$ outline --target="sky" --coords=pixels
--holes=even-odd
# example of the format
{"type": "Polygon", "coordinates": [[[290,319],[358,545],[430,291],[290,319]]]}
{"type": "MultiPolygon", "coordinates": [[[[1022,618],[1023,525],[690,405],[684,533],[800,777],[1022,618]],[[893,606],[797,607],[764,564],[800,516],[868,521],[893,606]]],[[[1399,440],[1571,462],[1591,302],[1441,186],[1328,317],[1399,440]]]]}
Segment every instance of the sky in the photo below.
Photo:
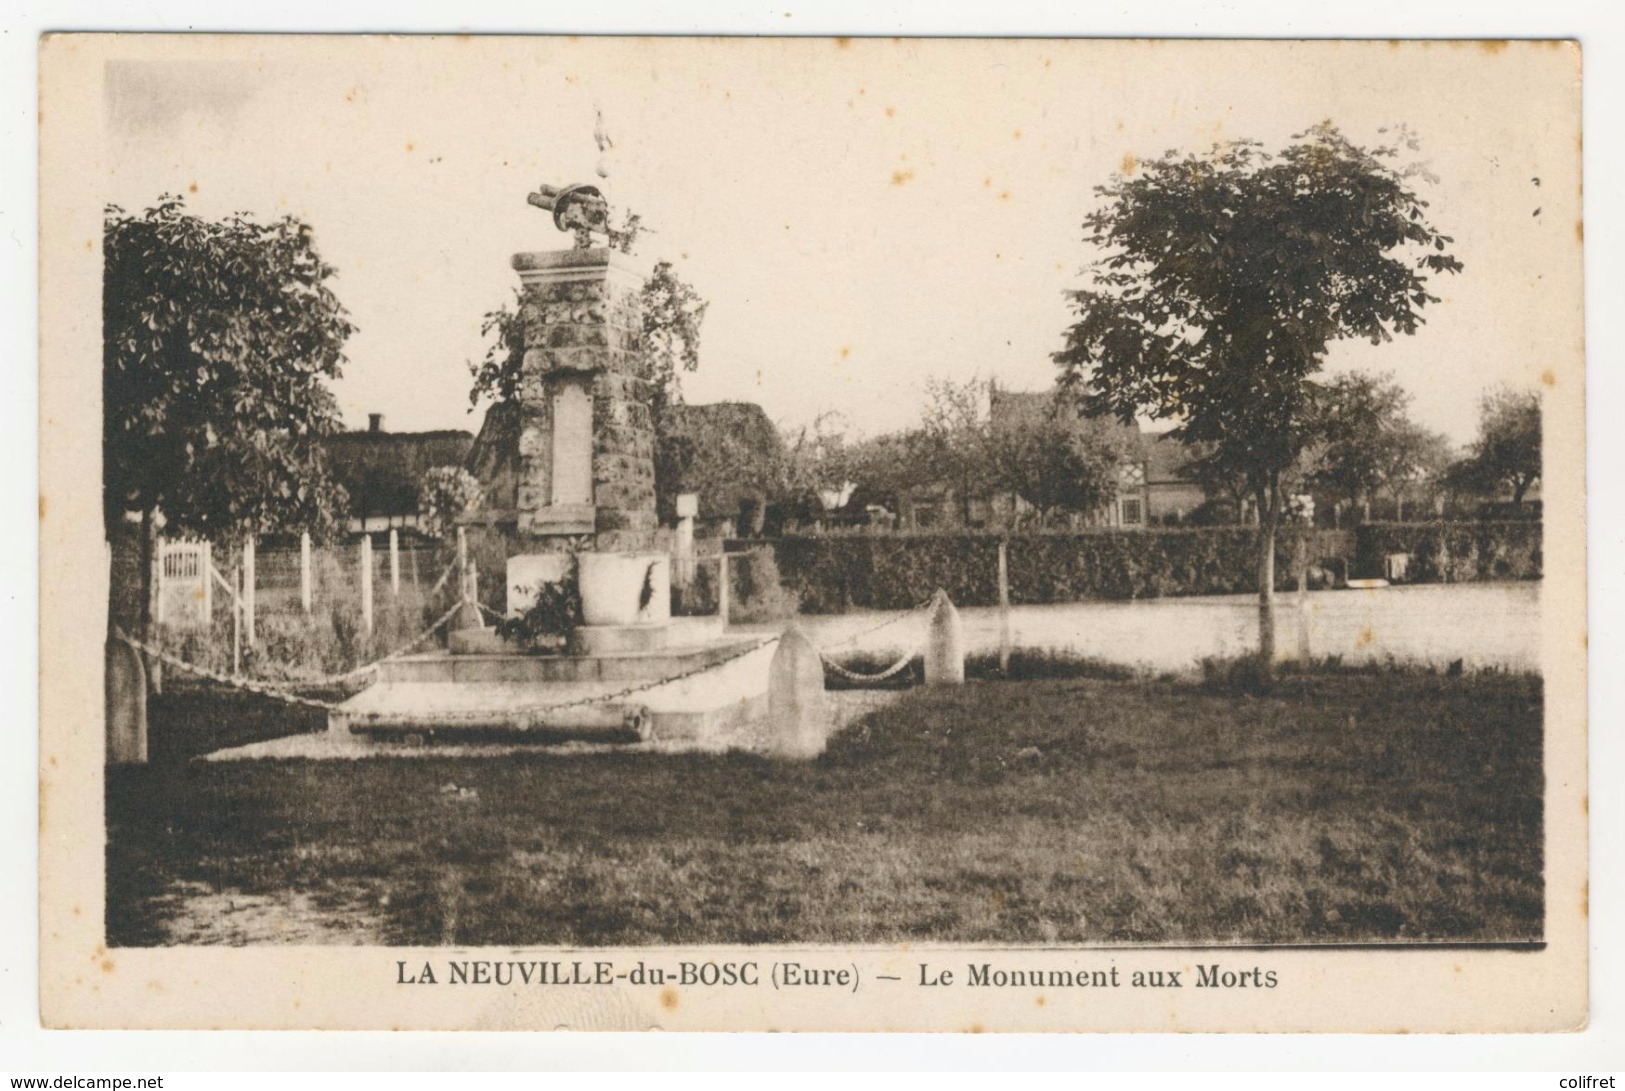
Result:
{"type": "Polygon", "coordinates": [[[1065,293],[1094,255],[1081,238],[1096,186],[1168,149],[1195,150],[1243,136],[1274,146],[1328,117],[1363,144],[1398,122],[1415,132],[1436,184],[1423,186],[1437,224],[1453,238],[1465,272],[1438,282],[1422,333],[1387,344],[1338,343],[1327,366],[1389,371],[1412,393],[1414,418],[1463,444],[1474,436],[1479,394],[1499,382],[1532,387],[1568,350],[1551,346],[1554,308],[1578,306],[1569,284],[1578,238],[1577,105],[1572,57],[1545,45],[1175,43],[934,40],[472,39],[245,40],[229,60],[188,58],[184,41],[108,63],[105,82],[107,200],[135,210],[175,191],[199,214],[295,215],[310,223],[356,328],[336,394],[351,428],[380,411],[391,430],[479,427],[468,408],[469,362],[483,356],[480,315],[513,296],[512,253],[570,245],[524,197],[540,183],[599,182],[614,206],[635,208],[653,230],[638,247],[643,261],[671,260],[708,302],[699,372],[684,378],[688,401],[753,400],[790,427],[835,410],[855,433],[874,434],[917,422],[927,377],[994,379],[1011,389],[1046,389],[1070,316],[1065,293]],[[595,109],[615,142],[607,181],[596,177],[595,109]]]}

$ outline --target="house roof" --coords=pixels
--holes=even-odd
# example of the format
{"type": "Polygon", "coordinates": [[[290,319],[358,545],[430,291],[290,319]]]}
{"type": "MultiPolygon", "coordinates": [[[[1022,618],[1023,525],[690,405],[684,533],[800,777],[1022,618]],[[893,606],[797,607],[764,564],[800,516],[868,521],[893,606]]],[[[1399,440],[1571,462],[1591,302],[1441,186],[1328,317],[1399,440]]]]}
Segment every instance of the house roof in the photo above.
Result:
{"type": "Polygon", "coordinates": [[[1146,466],[1146,479],[1149,484],[1180,482],[1185,484],[1190,480],[1186,473],[1186,468],[1191,460],[1188,448],[1176,438],[1165,432],[1141,435],[1141,446],[1146,466]]]}
{"type": "MultiPolygon", "coordinates": [[[[1113,422],[1122,435],[1132,443],[1145,467],[1145,480],[1149,483],[1187,482],[1184,470],[1191,457],[1184,445],[1167,432],[1155,433],[1143,432],[1137,421],[1127,424],[1113,422]]],[[[995,384],[990,390],[990,419],[993,426],[1042,421],[1057,413],[1073,421],[1082,421],[1081,412],[1073,402],[1060,398],[1058,391],[1026,392],[1001,390],[995,384]]]]}
{"type": "MultiPolygon", "coordinates": [[[[1036,424],[1056,416],[1075,423],[1083,420],[1080,408],[1072,401],[1061,397],[1059,391],[1027,392],[1002,390],[995,384],[990,387],[989,406],[989,418],[992,426],[997,427],[1018,424],[1036,424]]],[[[1110,421],[1125,437],[1139,437],[1142,433],[1137,422],[1125,424],[1119,421],[1110,421]]]]}
{"type": "Polygon", "coordinates": [[[349,493],[352,514],[359,517],[411,515],[418,511],[418,486],[425,472],[439,466],[463,464],[474,438],[467,432],[455,429],[421,432],[351,431],[324,438],[319,442],[330,471],[349,493]]]}

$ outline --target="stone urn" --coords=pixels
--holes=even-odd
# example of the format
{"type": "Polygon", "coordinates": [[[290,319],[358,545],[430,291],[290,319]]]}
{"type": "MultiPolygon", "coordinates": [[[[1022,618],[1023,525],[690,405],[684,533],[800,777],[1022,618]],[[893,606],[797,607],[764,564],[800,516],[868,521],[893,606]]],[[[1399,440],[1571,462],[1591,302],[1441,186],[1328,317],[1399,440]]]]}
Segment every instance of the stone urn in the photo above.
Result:
{"type": "Polygon", "coordinates": [[[664,625],[670,620],[670,557],[664,552],[588,553],[578,554],[578,577],[582,606],[583,623],[588,626],[664,625]]]}

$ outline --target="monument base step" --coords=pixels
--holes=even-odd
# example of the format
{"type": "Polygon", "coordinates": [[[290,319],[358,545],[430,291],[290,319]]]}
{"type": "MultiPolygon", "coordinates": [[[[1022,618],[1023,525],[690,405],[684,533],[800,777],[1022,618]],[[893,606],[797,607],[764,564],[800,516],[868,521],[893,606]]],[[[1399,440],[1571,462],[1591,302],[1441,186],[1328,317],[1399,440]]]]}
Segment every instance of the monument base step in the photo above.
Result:
{"type": "MultiPolygon", "coordinates": [[[[715,739],[737,732],[743,725],[766,717],[768,671],[774,649],[771,645],[739,656],[740,642],[730,642],[724,650],[736,657],[693,675],[626,693],[633,680],[459,679],[382,679],[329,714],[329,731],[379,738],[438,740],[529,740],[547,744],[564,739],[623,742],[715,739]]],[[[459,667],[481,663],[483,658],[441,656],[441,660],[459,667]]],[[[486,664],[498,666],[511,660],[550,661],[542,657],[491,657],[486,664]]]]}
{"type": "Polygon", "coordinates": [[[669,626],[663,623],[645,625],[607,626],[580,626],[571,634],[569,651],[571,655],[590,656],[661,651],[667,648],[670,635],[669,626]]]}

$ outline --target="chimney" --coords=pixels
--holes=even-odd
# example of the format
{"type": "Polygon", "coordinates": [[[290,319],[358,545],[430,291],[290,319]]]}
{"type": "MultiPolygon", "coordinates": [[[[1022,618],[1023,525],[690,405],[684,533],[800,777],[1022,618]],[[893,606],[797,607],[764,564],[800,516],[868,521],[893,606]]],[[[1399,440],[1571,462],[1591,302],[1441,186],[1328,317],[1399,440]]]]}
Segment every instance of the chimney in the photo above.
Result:
{"type": "Polygon", "coordinates": [[[383,414],[379,413],[368,413],[368,431],[372,433],[377,433],[382,432],[383,414]]]}

